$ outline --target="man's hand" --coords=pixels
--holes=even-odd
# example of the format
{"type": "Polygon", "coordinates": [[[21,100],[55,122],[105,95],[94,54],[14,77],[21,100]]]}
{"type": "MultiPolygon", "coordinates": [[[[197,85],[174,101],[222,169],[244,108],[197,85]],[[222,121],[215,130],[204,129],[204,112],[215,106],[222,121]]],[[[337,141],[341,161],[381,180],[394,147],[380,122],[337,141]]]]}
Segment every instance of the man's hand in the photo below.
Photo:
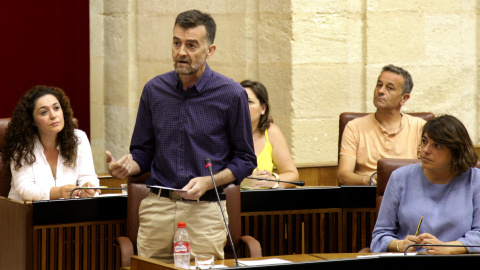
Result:
{"type": "Polygon", "coordinates": [[[198,177],[191,179],[189,183],[183,188],[181,189],[185,191],[174,191],[180,195],[185,199],[196,200],[200,198],[206,191],[213,188],[213,184],[210,176],[200,176],[202,177],[198,177]]]}
{"type": "MultiPolygon", "coordinates": [[[[106,160],[108,167],[109,173],[114,177],[119,179],[123,179],[129,177],[127,176],[135,174],[133,172],[138,165],[133,159],[131,154],[126,155],[121,158],[120,160],[116,161],[115,159],[109,151],[106,151],[106,160]]],[[[138,169],[138,173],[140,172],[139,167],[138,169]]]]}

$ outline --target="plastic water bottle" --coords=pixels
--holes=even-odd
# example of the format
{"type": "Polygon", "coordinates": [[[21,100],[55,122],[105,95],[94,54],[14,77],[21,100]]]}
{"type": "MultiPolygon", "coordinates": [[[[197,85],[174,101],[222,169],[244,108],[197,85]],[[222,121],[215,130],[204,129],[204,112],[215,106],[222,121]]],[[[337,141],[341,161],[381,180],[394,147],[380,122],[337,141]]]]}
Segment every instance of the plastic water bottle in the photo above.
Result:
{"type": "Polygon", "coordinates": [[[174,266],[189,269],[190,267],[190,239],[188,233],[186,229],[186,222],[178,222],[178,227],[175,234],[173,242],[174,256],[174,266]]]}

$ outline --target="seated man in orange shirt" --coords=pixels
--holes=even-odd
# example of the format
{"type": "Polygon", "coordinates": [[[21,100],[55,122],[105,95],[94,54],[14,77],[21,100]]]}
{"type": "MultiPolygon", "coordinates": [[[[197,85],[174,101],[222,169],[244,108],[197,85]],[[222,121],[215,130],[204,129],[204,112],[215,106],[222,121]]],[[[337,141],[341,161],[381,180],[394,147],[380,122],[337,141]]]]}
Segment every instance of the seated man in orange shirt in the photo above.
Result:
{"type": "MultiPolygon", "coordinates": [[[[342,137],[337,177],[339,185],[370,185],[370,177],[376,170],[378,160],[382,158],[416,158],[421,139],[421,130],[426,121],[420,118],[401,113],[401,108],[410,97],[413,86],[413,82],[409,73],[402,68],[392,65],[388,65],[383,68],[378,78],[374,93],[374,104],[377,109],[376,112],[360,118],[355,119],[347,123],[342,137]]],[[[372,183],[376,186],[376,176],[372,183]]]]}

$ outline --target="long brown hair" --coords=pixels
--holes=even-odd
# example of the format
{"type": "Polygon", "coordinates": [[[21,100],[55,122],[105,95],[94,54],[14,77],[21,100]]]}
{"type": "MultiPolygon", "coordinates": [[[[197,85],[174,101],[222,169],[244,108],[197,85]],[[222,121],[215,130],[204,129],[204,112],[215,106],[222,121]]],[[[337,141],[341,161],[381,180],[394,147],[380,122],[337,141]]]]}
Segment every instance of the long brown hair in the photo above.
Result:
{"type": "Polygon", "coordinates": [[[262,134],[264,132],[270,127],[271,120],[269,115],[270,105],[269,107],[269,102],[268,93],[265,87],[262,83],[255,81],[247,80],[245,80],[239,83],[245,88],[250,88],[258,99],[259,99],[260,105],[265,105],[266,109],[265,108],[265,113],[260,117],[258,125],[258,128],[262,134]]]}
{"type": "Polygon", "coordinates": [[[77,155],[78,138],[74,133],[75,126],[73,122],[73,111],[70,105],[69,99],[62,89],[56,87],[42,86],[35,86],[24,94],[16,106],[13,113],[5,135],[5,142],[1,149],[2,157],[4,165],[3,169],[7,172],[10,171],[10,162],[14,162],[14,169],[17,170],[22,167],[22,159],[26,165],[30,165],[34,163],[36,159],[34,154],[35,140],[39,135],[38,129],[35,125],[33,114],[37,100],[42,97],[49,94],[55,96],[59,102],[62,109],[65,123],[63,129],[57,135],[57,142],[60,147],[60,153],[65,159],[64,165],[74,168],[77,155]]]}

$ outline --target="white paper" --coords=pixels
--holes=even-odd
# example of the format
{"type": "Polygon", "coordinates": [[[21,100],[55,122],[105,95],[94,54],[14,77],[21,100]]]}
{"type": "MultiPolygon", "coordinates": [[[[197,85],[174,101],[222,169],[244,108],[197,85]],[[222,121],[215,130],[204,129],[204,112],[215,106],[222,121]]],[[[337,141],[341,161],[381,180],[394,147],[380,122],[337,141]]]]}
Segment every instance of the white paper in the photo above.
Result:
{"type": "Polygon", "coordinates": [[[155,185],[149,185],[146,187],[152,188],[165,189],[169,190],[180,191],[184,192],[185,190],[174,188],[161,186],[155,185]]]}
{"type": "MultiPolygon", "coordinates": [[[[214,268],[229,268],[225,265],[214,265],[213,269],[214,268]]],[[[195,270],[196,268],[196,266],[190,266],[190,269],[195,270]]]]}
{"type": "Polygon", "coordinates": [[[249,266],[267,265],[282,264],[288,264],[293,262],[281,259],[277,259],[275,258],[273,259],[258,260],[244,261],[239,261],[239,264],[241,264],[249,266]]]}
{"type": "MultiPolygon", "coordinates": [[[[357,258],[372,258],[387,257],[404,256],[405,256],[404,253],[377,253],[379,254],[365,255],[358,255],[357,258]]],[[[415,255],[418,253],[414,252],[409,252],[406,254],[407,256],[411,255],[415,255]]]]}

